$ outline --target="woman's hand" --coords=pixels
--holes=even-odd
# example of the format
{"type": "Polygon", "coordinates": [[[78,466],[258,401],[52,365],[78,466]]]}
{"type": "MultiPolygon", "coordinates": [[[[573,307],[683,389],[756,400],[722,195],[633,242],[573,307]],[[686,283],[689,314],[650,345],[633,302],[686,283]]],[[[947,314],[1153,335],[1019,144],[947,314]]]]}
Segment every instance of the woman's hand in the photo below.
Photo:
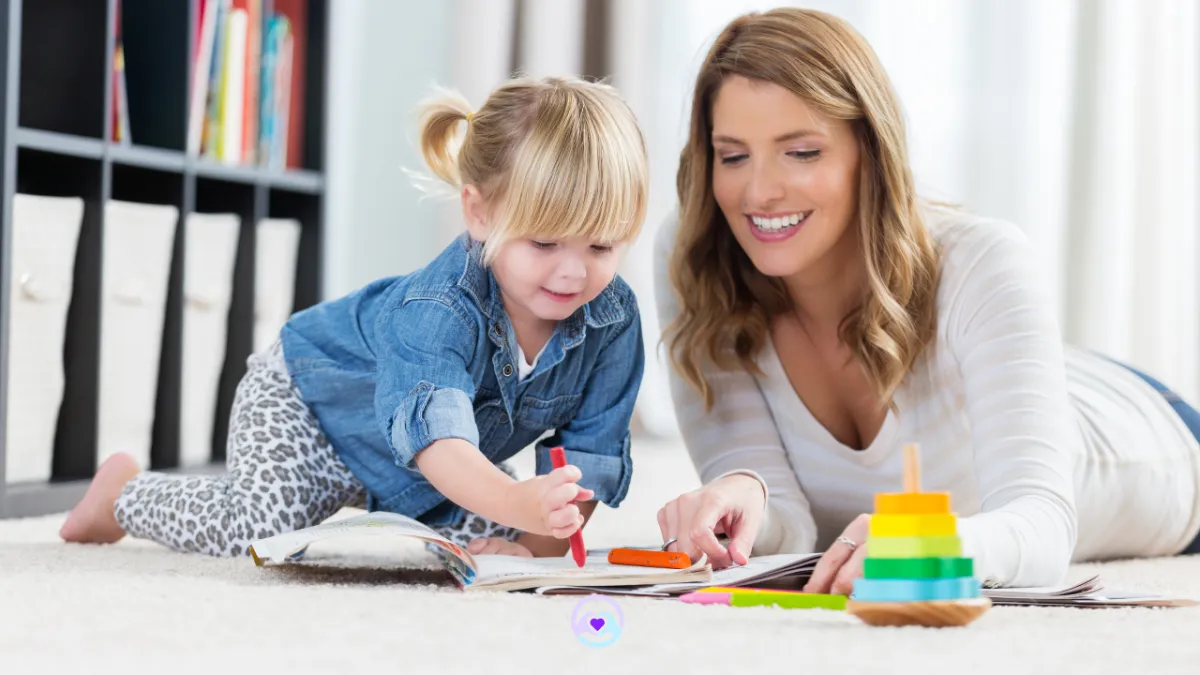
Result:
{"type": "Polygon", "coordinates": [[[733,564],[742,565],[747,564],[765,507],[765,493],[760,483],[752,476],[733,474],[719,479],[697,490],[683,494],[665,505],[657,514],[663,541],[676,540],[675,549],[695,559],[703,552],[715,569],[722,569],[733,564]],[[727,551],[715,536],[723,533],[729,537],[730,543],[727,551]]]}
{"type": "Polygon", "coordinates": [[[851,595],[854,580],[863,575],[863,561],[867,554],[866,540],[868,535],[870,514],[861,514],[853,520],[838,539],[834,541],[820,559],[810,579],[802,590],[807,593],[851,595]],[[842,538],[850,540],[854,546],[847,543],[842,538]]]}
{"type": "Polygon", "coordinates": [[[505,555],[524,557],[534,557],[531,551],[521,544],[498,537],[473,539],[468,545],[467,550],[473,555],[482,555],[486,554],[505,555]]]}

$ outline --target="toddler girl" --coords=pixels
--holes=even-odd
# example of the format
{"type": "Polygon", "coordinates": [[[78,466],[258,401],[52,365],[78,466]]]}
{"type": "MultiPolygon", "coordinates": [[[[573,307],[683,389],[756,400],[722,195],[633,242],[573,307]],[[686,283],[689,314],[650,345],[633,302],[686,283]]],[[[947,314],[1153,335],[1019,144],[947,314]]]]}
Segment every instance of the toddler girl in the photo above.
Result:
{"type": "Polygon", "coordinates": [[[434,174],[459,190],[466,231],[426,266],[409,274],[381,279],[339,299],[321,303],[292,316],[274,346],[250,356],[231,411],[225,474],[206,477],[142,471],[128,454],[114,455],[100,467],[83,499],[69,515],[59,535],[71,542],[114,542],[129,533],[183,551],[229,556],[244,555],[253,540],[318,524],[346,505],[393,512],[419,519],[473,552],[563,556],[569,536],[581,528],[598,500],[615,508],[626,494],[632,472],[629,425],[643,370],[643,341],[635,295],[615,273],[623,250],[640,232],[648,199],[645,145],[633,113],[609,86],[575,79],[545,78],[506,81],[477,112],[453,92],[425,104],[421,118],[421,151],[434,174]],[[537,476],[520,482],[501,463],[535,442],[537,476]],[[568,466],[552,471],[547,449],[565,446],[568,466]]]}

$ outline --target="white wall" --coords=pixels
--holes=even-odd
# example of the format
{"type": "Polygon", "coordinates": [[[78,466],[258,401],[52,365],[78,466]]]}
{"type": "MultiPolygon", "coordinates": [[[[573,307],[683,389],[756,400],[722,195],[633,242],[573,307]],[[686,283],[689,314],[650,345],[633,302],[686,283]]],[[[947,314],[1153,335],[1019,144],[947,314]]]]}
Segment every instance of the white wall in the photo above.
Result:
{"type": "Polygon", "coordinates": [[[435,83],[446,84],[451,31],[449,4],[439,1],[339,0],[330,3],[331,23],[327,165],[325,297],[339,296],[379,277],[408,272],[424,264],[446,239],[436,203],[424,201],[402,169],[423,169],[415,142],[415,107],[435,83]]]}

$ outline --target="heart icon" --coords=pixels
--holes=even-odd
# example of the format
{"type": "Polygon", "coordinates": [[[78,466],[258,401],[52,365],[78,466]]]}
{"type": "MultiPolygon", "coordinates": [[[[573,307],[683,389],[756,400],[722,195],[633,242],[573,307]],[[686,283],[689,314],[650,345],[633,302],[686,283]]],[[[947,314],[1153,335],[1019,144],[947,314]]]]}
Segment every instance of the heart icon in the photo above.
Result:
{"type": "Polygon", "coordinates": [[[605,624],[605,620],[602,618],[592,618],[589,622],[591,626],[595,631],[599,631],[605,624]]]}

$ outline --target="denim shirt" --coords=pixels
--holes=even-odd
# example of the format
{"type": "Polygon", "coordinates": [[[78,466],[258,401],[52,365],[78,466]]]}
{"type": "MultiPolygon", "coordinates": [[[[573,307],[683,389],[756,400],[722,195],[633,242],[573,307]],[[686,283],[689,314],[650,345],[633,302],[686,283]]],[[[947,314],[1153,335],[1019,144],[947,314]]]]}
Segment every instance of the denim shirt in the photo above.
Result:
{"type": "Polygon", "coordinates": [[[481,245],[463,234],[427,266],[409,274],[380,279],[344,297],[319,304],[294,314],[280,333],[289,373],[338,455],[368,490],[367,509],[396,512],[436,526],[459,523],[465,511],[438,492],[418,470],[413,457],[438,439],[457,438],[471,442],[494,464],[507,459],[536,441],[536,472],[541,475],[552,470],[549,447],[564,446],[567,461],[582,470],[579,486],[595,491],[595,499],[615,508],[626,496],[632,473],[629,426],[645,363],[639,311],[631,288],[618,276],[592,301],[558,324],[532,372],[519,382],[515,336],[493,275],[481,262],[481,245]]]}

